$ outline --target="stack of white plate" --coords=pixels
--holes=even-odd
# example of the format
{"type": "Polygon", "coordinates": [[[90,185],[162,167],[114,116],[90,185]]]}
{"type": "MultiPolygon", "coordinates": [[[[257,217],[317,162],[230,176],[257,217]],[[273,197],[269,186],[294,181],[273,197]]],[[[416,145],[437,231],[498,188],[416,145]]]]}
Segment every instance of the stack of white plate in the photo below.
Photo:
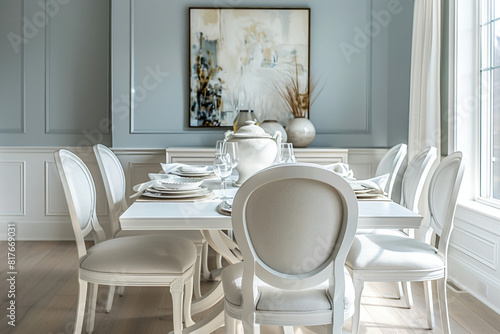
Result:
{"type": "Polygon", "coordinates": [[[172,174],[185,177],[203,178],[210,177],[211,177],[215,175],[211,166],[206,166],[186,165],[182,165],[175,170],[170,173],[172,174]]]}
{"type": "Polygon", "coordinates": [[[355,194],[358,199],[385,199],[383,190],[376,188],[370,186],[370,185],[366,184],[362,184],[354,182],[350,182],[350,184],[355,194]]]}
{"type": "Polygon", "coordinates": [[[203,179],[182,179],[168,179],[158,180],[143,193],[144,196],[155,198],[170,199],[184,199],[195,198],[205,196],[212,194],[212,190],[202,186],[203,179]]]}

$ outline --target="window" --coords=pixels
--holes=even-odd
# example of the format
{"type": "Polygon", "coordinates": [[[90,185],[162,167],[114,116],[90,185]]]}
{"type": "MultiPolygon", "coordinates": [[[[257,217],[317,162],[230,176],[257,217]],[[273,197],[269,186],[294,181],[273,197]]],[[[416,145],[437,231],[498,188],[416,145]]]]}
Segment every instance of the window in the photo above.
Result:
{"type": "Polygon", "coordinates": [[[480,49],[481,101],[481,146],[481,187],[480,194],[481,198],[491,202],[496,206],[500,206],[500,0],[481,0],[480,33],[480,49]]]}

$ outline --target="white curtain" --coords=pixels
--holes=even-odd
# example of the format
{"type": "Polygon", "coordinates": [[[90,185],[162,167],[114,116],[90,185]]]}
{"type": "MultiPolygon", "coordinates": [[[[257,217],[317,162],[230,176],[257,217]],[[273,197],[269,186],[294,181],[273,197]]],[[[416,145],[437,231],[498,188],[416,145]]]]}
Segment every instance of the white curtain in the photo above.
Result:
{"type": "Polygon", "coordinates": [[[409,161],[420,151],[428,146],[435,146],[438,150],[438,157],[440,157],[441,137],[440,114],[440,60],[441,38],[441,0],[415,0],[414,11],[412,45],[410,91],[408,157],[409,161]]]}

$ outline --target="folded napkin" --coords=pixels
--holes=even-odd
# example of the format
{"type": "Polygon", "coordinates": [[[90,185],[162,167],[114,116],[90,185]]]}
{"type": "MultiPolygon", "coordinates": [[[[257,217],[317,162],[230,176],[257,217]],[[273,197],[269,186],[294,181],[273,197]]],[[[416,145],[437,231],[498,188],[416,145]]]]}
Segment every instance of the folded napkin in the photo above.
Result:
{"type": "Polygon", "coordinates": [[[136,193],[130,196],[130,199],[132,199],[140,196],[150,187],[156,184],[158,184],[158,180],[152,180],[142,183],[138,184],[133,187],[133,189],[136,193]]]}
{"type": "Polygon", "coordinates": [[[161,166],[166,175],[167,174],[171,172],[176,171],[179,167],[184,166],[188,166],[188,165],[180,163],[172,163],[164,164],[166,163],[161,163],[161,166]]]}
{"type": "Polygon", "coordinates": [[[370,193],[382,194],[386,193],[384,192],[387,182],[388,182],[389,174],[385,174],[380,176],[364,180],[357,180],[349,181],[349,182],[356,192],[356,186],[360,186],[365,188],[366,189],[371,189],[370,193]]]}
{"type": "Polygon", "coordinates": [[[353,171],[349,169],[349,165],[344,163],[336,163],[328,165],[324,167],[345,178],[353,178],[353,171]]]}

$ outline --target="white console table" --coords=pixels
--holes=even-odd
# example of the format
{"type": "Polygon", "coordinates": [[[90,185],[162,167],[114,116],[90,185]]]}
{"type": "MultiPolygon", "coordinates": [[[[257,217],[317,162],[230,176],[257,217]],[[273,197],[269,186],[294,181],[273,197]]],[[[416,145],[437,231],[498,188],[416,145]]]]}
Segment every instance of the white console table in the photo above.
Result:
{"type": "MultiPolygon", "coordinates": [[[[297,161],[302,162],[314,163],[323,165],[341,162],[344,163],[348,163],[348,149],[326,148],[295,148],[294,151],[297,161]]],[[[215,148],[204,148],[182,147],[170,147],[166,149],[166,163],[206,164],[212,164],[215,148]]]]}

